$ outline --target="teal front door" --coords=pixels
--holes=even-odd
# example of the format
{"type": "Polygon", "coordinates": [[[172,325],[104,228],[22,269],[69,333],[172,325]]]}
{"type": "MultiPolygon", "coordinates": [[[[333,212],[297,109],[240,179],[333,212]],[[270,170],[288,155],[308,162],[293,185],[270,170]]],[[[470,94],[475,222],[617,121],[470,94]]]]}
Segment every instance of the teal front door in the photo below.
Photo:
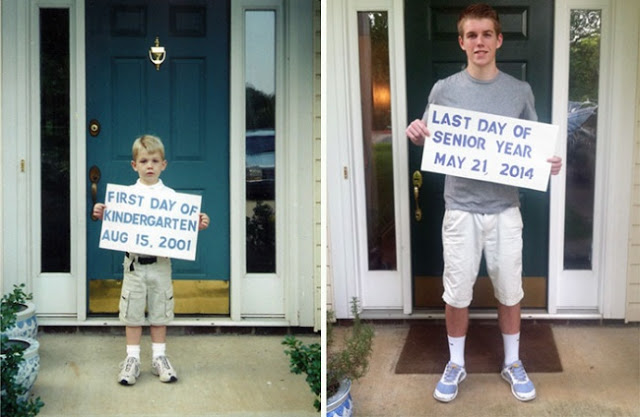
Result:
{"type": "MultiPolygon", "coordinates": [[[[421,118],[427,102],[428,94],[435,82],[463,69],[466,63],[466,56],[458,45],[456,23],[460,11],[474,1],[464,0],[405,0],[406,67],[408,120],[421,118]]],[[[534,92],[539,121],[549,123],[551,118],[552,56],[553,34],[553,0],[499,0],[489,2],[498,12],[501,20],[504,42],[497,55],[498,68],[516,78],[528,81],[534,92]]],[[[413,285],[413,303],[416,308],[442,307],[442,276],[443,268],[441,228],[444,211],[444,175],[420,172],[421,147],[410,145],[409,168],[411,187],[408,194],[412,205],[411,242],[413,285]],[[419,219],[414,215],[418,208],[422,211],[419,219]],[[421,176],[421,181],[416,180],[414,189],[414,178],[421,176]]],[[[547,290],[549,210],[549,194],[522,189],[520,193],[521,209],[524,224],[523,272],[525,292],[523,307],[545,307],[547,290]]],[[[473,307],[489,307],[495,305],[492,289],[483,265],[475,290],[473,307]]]]}
{"type": "Polygon", "coordinates": [[[101,223],[90,219],[94,200],[103,201],[107,183],[130,185],[136,181],[138,175],[131,168],[131,147],[135,138],[146,133],[158,136],[164,141],[168,166],[161,177],[165,184],[179,192],[202,195],[202,210],[211,216],[211,227],[199,234],[196,260],[192,262],[173,260],[173,272],[176,288],[176,313],[194,313],[227,314],[229,310],[228,293],[230,273],[229,176],[229,40],[230,14],[228,1],[190,1],[146,0],[131,2],[96,0],[86,0],[86,118],[89,123],[86,142],[87,178],[87,271],[89,294],[89,312],[94,313],[111,313],[117,305],[109,301],[118,290],[107,283],[118,283],[122,276],[123,253],[97,248],[101,223]],[[215,306],[189,302],[206,295],[206,291],[227,292],[215,306]],[[150,61],[149,50],[157,41],[167,52],[163,64],[156,65],[150,61]],[[181,305],[181,288],[188,294],[181,305]]]}

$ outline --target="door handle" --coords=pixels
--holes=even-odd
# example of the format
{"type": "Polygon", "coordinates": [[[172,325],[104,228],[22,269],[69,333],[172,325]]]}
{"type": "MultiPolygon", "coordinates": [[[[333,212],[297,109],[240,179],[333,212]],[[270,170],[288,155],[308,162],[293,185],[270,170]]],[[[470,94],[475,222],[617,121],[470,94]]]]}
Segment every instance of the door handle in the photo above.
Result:
{"type": "MultiPolygon", "coordinates": [[[[89,179],[91,183],[91,195],[94,206],[97,202],[97,198],[98,184],[101,178],[101,172],[99,168],[94,164],[89,171],[89,179]]],[[[93,221],[97,221],[99,219],[92,214],[91,217],[93,221]]]]}
{"type": "Polygon", "coordinates": [[[423,181],[422,175],[420,171],[416,169],[412,175],[413,191],[413,195],[415,203],[415,208],[414,217],[417,222],[420,222],[422,218],[422,211],[420,207],[420,203],[419,199],[420,191],[423,181]]]}

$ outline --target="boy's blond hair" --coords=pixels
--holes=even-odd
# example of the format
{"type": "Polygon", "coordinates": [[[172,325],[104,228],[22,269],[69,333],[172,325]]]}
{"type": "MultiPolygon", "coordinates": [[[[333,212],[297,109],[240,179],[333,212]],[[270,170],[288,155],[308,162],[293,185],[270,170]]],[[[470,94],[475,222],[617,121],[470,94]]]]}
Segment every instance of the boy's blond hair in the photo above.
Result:
{"type": "Polygon", "coordinates": [[[464,36],[463,26],[465,19],[481,19],[486,18],[492,20],[494,24],[494,28],[496,36],[501,35],[501,25],[498,14],[492,7],[484,3],[476,3],[468,6],[460,13],[457,24],[458,33],[460,37],[464,36]]]}
{"type": "Polygon", "coordinates": [[[132,148],[132,152],[133,160],[136,161],[139,151],[143,148],[150,153],[159,152],[163,160],[165,159],[165,151],[164,146],[160,138],[152,135],[145,134],[137,138],[134,142],[132,148]]]}

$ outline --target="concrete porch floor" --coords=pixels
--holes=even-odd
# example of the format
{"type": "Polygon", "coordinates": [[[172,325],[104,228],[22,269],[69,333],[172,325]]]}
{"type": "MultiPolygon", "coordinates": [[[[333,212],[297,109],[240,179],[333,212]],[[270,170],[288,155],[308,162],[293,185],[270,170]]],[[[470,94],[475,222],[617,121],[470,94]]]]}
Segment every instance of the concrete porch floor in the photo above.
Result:
{"type": "MultiPolygon", "coordinates": [[[[123,329],[113,328],[108,332],[82,330],[71,333],[50,332],[48,328],[39,332],[41,368],[32,392],[46,403],[38,416],[74,416],[91,417],[114,416],[247,416],[289,416],[293,417],[318,416],[313,407],[314,398],[303,376],[289,373],[289,357],[284,354],[283,335],[227,334],[174,334],[176,329],[168,328],[167,353],[178,373],[179,381],[171,384],[161,383],[150,371],[151,346],[148,332],[143,336],[140,378],[134,386],[121,386],[116,381],[120,363],[126,355],[123,329]]],[[[304,343],[319,342],[320,337],[312,334],[297,335],[304,343]]]]}
{"type": "MultiPolygon", "coordinates": [[[[529,403],[521,403],[512,396],[509,385],[497,374],[471,374],[460,384],[458,396],[453,402],[446,404],[437,402],[431,395],[441,375],[396,375],[394,371],[409,328],[408,324],[389,325],[376,323],[373,354],[368,375],[352,384],[352,393],[356,417],[387,416],[409,417],[428,416],[472,416],[476,417],[517,416],[579,417],[592,416],[640,416],[640,327],[636,324],[551,324],[563,367],[563,373],[529,373],[530,377],[536,386],[537,398],[529,403]]],[[[337,327],[335,337],[341,337],[340,332],[345,330],[337,327]]]]}

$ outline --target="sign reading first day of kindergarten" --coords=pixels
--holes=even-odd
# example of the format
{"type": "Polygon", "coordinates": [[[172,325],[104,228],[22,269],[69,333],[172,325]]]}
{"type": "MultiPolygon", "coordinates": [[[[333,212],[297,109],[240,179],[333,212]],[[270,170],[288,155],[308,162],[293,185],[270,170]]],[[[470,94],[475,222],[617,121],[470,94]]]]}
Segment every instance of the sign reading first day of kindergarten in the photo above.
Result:
{"type": "Polygon", "coordinates": [[[559,131],[558,126],[554,125],[437,105],[429,105],[426,123],[431,136],[426,138],[423,152],[421,170],[533,189],[543,192],[547,190],[551,164],[546,160],[554,155],[559,131]]]}
{"type": "Polygon", "coordinates": [[[105,203],[106,207],[104,211],[99,244],[100,248],[153,256],[160,256],[178,259],[195,260],[196,253],[201,196],[181,193],[150,191],[130,186],[107,184],[105,203]]]}

